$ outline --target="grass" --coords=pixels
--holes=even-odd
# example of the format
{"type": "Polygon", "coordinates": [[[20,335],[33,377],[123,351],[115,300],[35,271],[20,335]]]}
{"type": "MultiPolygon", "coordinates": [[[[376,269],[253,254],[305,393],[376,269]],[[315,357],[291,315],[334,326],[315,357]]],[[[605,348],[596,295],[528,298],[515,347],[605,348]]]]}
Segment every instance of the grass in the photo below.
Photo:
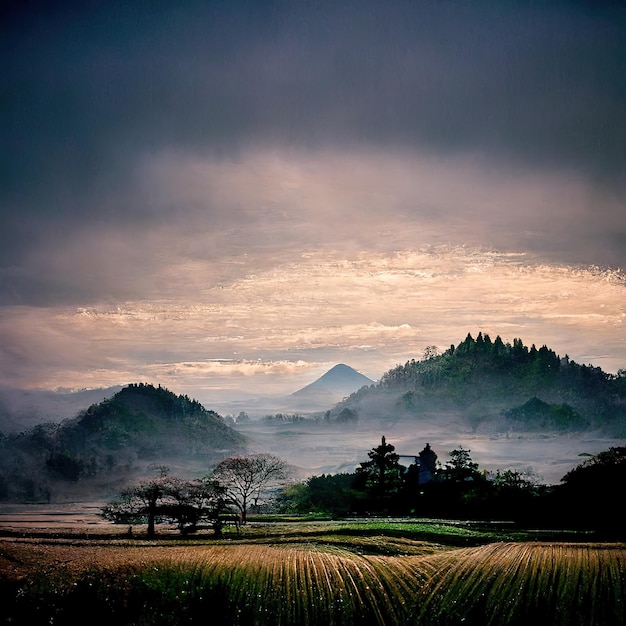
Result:
{"type": "Polygon", "coordinates": [[[418,623],[426,625],[479,624],[486,626],[503,624],[516,625],[535,623],[568,626],[574,625],[599,626],[625,623],[626,579],[626,546],[622,544],[500,543],[435,556],[430,561],[436,572],[422,590],[418,623]]]}
{"type": "Polygon", "coordinates": [[[197,624],[272,625],[381,625],[446,626],[450,625],[515,626],[528,623],[575,626],[620,626],[626,624],[624,609],[626,585],[626,545],[577,542],[511,541],[509,536],[475,529],[464,525],[371,520],[366,522],[250,523],[242,535],[218,541],[200,536],[185,541],[162,531],[162,540],[128,539],[120,533],[88,539],[79,534],[59,538],[15,536],[0,538],[0,618],[7,624],[63,624],[83,622],[121,626],[197,624]]]}

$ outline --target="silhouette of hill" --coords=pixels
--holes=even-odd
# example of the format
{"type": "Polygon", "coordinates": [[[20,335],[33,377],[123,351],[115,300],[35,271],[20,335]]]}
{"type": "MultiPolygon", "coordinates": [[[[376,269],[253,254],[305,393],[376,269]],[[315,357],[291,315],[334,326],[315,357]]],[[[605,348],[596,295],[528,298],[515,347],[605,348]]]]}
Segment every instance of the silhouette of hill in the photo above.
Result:
{"type": "Polygon", "coordinates": [[[614,437],[626,437],[626,377],[609,374],[594,366],[578,364],[567,357],[560,357],[545,345],[538,349],[533,344],[529,349],[519,338],[505,344],[499,336],[493,340],[480,332],[475,339],[469,333],[464,341],[440,354],[436,354],[419,361],[411,360],[386,372],[377,384],[358,390],[332,409],[331,419],[337,416],[346,408],[352,409],[361,420],[410,418],[442,420],[449,419],[474,429],[521,430],[556,429],[562,431],[600,430],[614,437]]]}
{"type": "Polygon", "coordinates": [[[589,426],[589,422],[582,417],[574,408],[567,404],[549,404],[534,396],[527,402],[520,406],[511,409],[504,412],[504,416],[509,419],[512,425],[522,423],[529,427],[550,430],[583,430],[589,426]]]}
{"type": "Polygon", "coordinates": [[[52,497],[57,489],[64,490],[69,483],[84,483],[95,492],[97,486],[144,470],[149,463],[182,463],[188,467],[198,462],[207,472],[211,463],[245,447],[245,438],[227,425],[217,413],[205,409],[200,403],[185,396],[177,396],[165,388],[140,383],[127,386],[111,397],[82,411],[77,417],[58,423],[42,423],[23,433],[0,438],[0,499],[42,500],[52,497]]]}

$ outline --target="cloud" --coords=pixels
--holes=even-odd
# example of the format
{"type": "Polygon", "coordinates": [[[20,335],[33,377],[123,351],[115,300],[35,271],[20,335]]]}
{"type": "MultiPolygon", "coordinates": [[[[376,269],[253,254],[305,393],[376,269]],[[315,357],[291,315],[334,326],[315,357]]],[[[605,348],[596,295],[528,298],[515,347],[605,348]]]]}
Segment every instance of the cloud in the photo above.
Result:
{"type": "Polygon", "coordinates": [[[127,200],[131,207],[139,206],[132,219],[113,221],[102,205],[103,220],[93,218],[66,225],[62,219],[49,231],[43,229],[47,221],[34,223],[28,244],[0,269],[4,304],[87,304],[100,301],[121,302],[129,299],[182,296],[194,298],[192,289],[206,289],[293,260],[310,251],[344,249],[348,257],[368,250],[380,251],[449,243],[528,253],[551,261],[619,266],[626,265],[619,237],[626,227],[623,214],[611,198],[571,176],[487,168],[480,163],[461,158],[437,159],[414,153],[258,150],[242,152],[236,159],[199,158],[192,154],[167,151],[146,159],[138,169],[135,188],[127,200]],[[202,284],[190,284],[198,270],[204,272],[202,284]]]}
{"type": "MultiPolygon", "coordinates": [[[[64,308],[6,307],[0,323],[0,363],[2,379],[53,388],[105,384],[121,384],[138,380],[167,384],[178,389],[231,389],[244,374],[246,392],[292,391],[311,381],[336,363],[347,361],[374,380],[394,365],[422,356],[425,346],[435,344],[442,350],[462,340],[468,332],[498,334],[507,342],[518,336],[527,344],[548,345],[559,354],[615,372],[623,366],[625,317],[623,273],[531,263],[525,255],[506,255],[467,247],[431,246],[418,250],[372,253],[351,260],[339,251],[304,255],[299,262],[287,263],[203,291],[191,289],[196,298],[138,301],[73,309],[64,308]]],[[[203,280],[200,266],[197,275],[186,278],[192,285],[203,280]]]]}
{"type": "Polygon", "coordinates": [[[5,147],[0,157],[0,301],[1,365],[4,378],[46,384],[86,371],[107,380],[146,373],[145,367],[170,367],[214,358],[239,361],[331,363],[347,350],[358,357],[371,377],[428,344],[457,341],[475,327],[571,350],[570,345],[614,368],[624,344],[615,340],[622,323],[620,268],[626,267],[626,220],[624,211],[626,10],[618,3],[554,3],[550,7],[524,6],[514,2],[365,2],[336,3],[242,2],[206,3],[27,3],[5,13],[0,41],[0,127],[5,147]]]}
{"type": "Polygon", "coordinates": [[[365,2],[299,4],[285,3],[229,3],[133,4],[113,2],[100,5],[25,9],[8,22],[1,45],[3,97],[1,128],[6,147],[2,157],[0,199],[8,230],[2,246],[4,260],[50,236],[58,242],[67,234],[116,224],[120,229],[152,216],[141,193],[137,197],[137,169],[148,155],[171,149],[202,155],[237,156],[241,150],[269,146],[395,153],[400,150],[447,157],[461,156],[518,167],[569,173],[617,192],[623,191],[625,152],[624,48],[626,16],[619,4],[558,3],[549,8],[524,7],[512,2],[445,3],[365,2]]]}

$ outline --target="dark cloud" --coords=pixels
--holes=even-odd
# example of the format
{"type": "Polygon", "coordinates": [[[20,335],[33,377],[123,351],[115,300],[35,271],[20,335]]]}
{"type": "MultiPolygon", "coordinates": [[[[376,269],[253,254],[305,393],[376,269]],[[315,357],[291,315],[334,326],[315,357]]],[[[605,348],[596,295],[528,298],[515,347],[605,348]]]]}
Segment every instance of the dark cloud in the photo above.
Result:
{"type": "MultiPolygon", "coordinates": [[[[398,149],[440,155],[467,154],[500,166],[574,173],[608,194],[620,194],[626,185],[626,9],[622,3],[553,2],[549,8],[514,2],[423,2],[211,2],[151,3],[145,2],[13,3],[7,13],[0,48],[0,126],[4,147],[0,159],[0,205],[3,227],[0,237],[0,285],[10,302],[31,301],[35,292],[44,300],[52,275],[34,261],[33,247],[53,255],[69,240],[93,235],[94,230],[140,232],[147,219],[158,219],[138,180],[140,163],[147,157],[168,149],[229,157],[251,146],[275,145],[309,149],[333,147],[366,151],[398,149]]],[[[594,220],[612,219],[609,236],[593,248],[609,250],[601,262],[626,263],[622,253],[625,224],[596,205],[594,220]]],[[[58,295],[73,291],[72,276],[55,273],[58,295]]],[[[93,274],[93,285],[107,272],[93,274]]]]}
{"type": "Polygon", "coordinates": [[[523,8],[516,3],[360,3],[319,4],[242,3],[178,4],[177,8],[151,9],[142,3],[97,3],[80,11],[22,19],[5,40],[3,57],[11,61],[4,71],[3,128],[11,156],[5,188],[13,181],[18,189],[45,162],[49,179],[73,172],[72,187],[110,173],[117,178],[125,156],[171,143],[206,149],[228,149],[232,144],[274,139],[299,143],[354,142],[428,145],[441,150],[495,150],[529,160],[542,160],[597,173],[621,173],[625,158],[623,116],[625,112],[626,9],[581,10],[565,3],[550,9],[523,8]]]}

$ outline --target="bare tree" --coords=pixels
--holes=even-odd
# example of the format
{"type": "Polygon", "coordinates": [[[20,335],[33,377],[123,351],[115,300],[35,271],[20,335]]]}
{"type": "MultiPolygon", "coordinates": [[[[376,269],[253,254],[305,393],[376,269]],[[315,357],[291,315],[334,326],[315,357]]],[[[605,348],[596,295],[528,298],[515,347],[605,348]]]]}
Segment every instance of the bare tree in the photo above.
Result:
{"type": "Polygon", "coordinates": [[[425,347],[423,354],[423,360],[431,360],[437,357],[441,354],[439,348],[435,345],[429,345],[425,347]]]}
{"type": "Polygon", "coordinates": [[[268,454],[253,454],[251,455],[230,457],[220,462],[214,469],[211,477],[224,487],[233,503],[238,507],[241,513],[242,522],[245,524],[249,505],[257,506],[262,494],[274,485],[278,485],[288,477],[288,465],[278,457],[268,454]]]}

